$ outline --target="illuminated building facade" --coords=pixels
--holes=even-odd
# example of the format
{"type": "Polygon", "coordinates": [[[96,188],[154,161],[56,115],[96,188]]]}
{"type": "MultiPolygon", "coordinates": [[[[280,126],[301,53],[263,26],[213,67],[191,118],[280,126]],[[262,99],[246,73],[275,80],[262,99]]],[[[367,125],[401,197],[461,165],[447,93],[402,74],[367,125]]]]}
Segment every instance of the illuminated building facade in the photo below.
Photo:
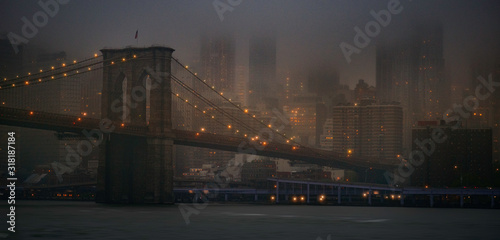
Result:
{"type": "Polygon", "coordinates": [[[398,103],[376,105],[371,102],[363,102],[359,104],[343,106],[336,106],[332,108],[333,135],[333,151],[344,154],[345,156],[366,157],[377,160],[382,163],[393,164],[397,161],[397,157],[401,155],[402,147],[401,141],[403,112],[401,107],[398,103]]]}
{"type": "Polygon", "coordinates": [[[333,145],[333,119],[331,118],[327,118],[323,126],[323,131],[321,135],[320,136],[320,145],[321,149],[333,151],[334,150],[333,145]]]}
{"type": "Polygon", "coordinates": [[[248,106],[248,71],[246,67],[242,66],[237,66],[236,69],[236,77],[234,87],[234,100],[241,103],[242,106],[248,106]]]}
{"type": "Polygon", "coordinates": [[[299,141],[303,144],[315,145],[316,127],[316,111],[317,105],[316,103],[317,99],[316,95],[301,95],[293,98],[293,101],[288,114],[289,116],[292,133],[293,134],[292,139],[299,141]]]}

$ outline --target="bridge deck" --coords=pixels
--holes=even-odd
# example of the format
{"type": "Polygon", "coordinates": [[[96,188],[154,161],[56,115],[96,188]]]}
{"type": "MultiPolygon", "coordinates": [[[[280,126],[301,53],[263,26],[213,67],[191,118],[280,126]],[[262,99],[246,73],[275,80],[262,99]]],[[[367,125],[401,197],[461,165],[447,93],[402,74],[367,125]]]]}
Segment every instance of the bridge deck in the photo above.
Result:
{"type": "MultiPolygon", "coordinates": [[[[211,133],[180,130],[172,129],[174,144],[181,145],[216,149],[235,152],[239,152],[242,145],[248,147],[254,146],[257,155],[289,159],[302,161],[323,166],[328,166],[338,168],[362,170],[368,168],[387,170],[395,169],[395,165],[381,163],[377,160],[368,158],[346,157],[339,153],[306,147],[300,147],[290,144],[275,142],[265,142],[244,138],[211,133]]],[[[14,126],[48,130],[60,132],[69,132],[82,134],[82,130],[90,130],[94,129],[106,133],[121,134],[142,137],[147,137],[147,126],[130,126],[99,119],[85,118],[60,114],[33,111],[29,110],[0,107],[0,124],[14,126]]]]}

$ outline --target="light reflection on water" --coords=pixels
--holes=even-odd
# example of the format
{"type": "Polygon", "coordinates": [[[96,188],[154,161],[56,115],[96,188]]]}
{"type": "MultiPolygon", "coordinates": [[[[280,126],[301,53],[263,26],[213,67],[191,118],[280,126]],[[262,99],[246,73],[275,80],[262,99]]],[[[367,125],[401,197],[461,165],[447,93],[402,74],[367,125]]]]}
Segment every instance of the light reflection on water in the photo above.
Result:
{"type": "MultiPolygon", "coordinates": [[[[190,215],[190,224],[186,224],[177,206],[149,205],[138,206],[97,204],[89,202],[33,201],[19,201],[16,207],[16,235],[9,234],[8,239],[302,239],[306,240],[327,239],[328,234],[333,239],[499,239],[500,225],[499,210],[475,209],[402,208],[398,207],[362,207],[316,206],[217,204],[208,206],[197,215],[190,215]]],[[[0,209],[9,208],[2,203],[0,209]]],[[[5,226],[1,233],[7,233],[5,226]]]]}

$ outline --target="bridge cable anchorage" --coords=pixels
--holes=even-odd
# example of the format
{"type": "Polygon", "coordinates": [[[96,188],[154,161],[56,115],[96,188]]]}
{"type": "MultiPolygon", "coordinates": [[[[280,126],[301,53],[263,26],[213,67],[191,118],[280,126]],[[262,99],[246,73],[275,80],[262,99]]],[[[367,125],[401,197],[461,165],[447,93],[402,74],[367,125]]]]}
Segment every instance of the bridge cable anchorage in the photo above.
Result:
{"type": "MultiPolygon", "coordinates": [[[[229,103],[244,113],[246,111],[225,97],[219,92],[218,91],[211,87],[204,81],[195,74],[192,71],[185,67],[186,65],[182,64],[179,60],[173,57],[171,58],[186,71],[187,71],[206,87],[208,88],[229,103]]],[[[301,149],[304,149],[321,156],[327,157],[329,156],[324,156],[323,154],[316,151],[312,148],[310,148],[299,143],[287,137],[281,133],[269,127],[269,126],[255,118],[252,118],[260,124],[274,132],[274,133],[291,142],[295,144],[295,146],[300,146],[301,149]]],[[[244,114],[247,115],[248,117],[248,114],[244,114]]]]}

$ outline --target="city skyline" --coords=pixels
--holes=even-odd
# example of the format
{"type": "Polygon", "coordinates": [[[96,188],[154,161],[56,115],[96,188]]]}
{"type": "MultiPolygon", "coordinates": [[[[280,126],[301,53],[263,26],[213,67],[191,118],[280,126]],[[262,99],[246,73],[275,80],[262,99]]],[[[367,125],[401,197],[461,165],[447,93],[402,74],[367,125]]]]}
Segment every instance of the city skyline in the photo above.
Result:
{"type": "MultiPolygon", "coordinates": [[[[378,156],[374,151],[391,148],[388,154],[378,158],[391,162],[400,156],[406,158],[410,156],[412,140],[411,131],[421,120],[440,120],[446,117],[442,114],[452,102],[445,97],[454,88],[455,94],[466,93],[467,87],[456,87],[445,65],[445,30],[441,21],[433,15],[428,19],[404,23],[411,27],[403,31],[406,35],[381,35],[371,44],[368,36],[377,38],[373,31],[381,31],[380,26],[387,27],[391,19],[397,17],[405,8],[396,1],[390,1],[388,10],[370,11],[370,15],[379,21],[379,28],[365,28],[366,33],[360,32],[359,28],[355,27],[356,36],[353,43],[364,51],[365,47],[360,46],[360,41],[375,48],[375,83],[360,79],[355,89],[349,85],[343,85],[339,73],[343,71],[324,62],[316,63],[303,62],[302,68],[285,71],[278,65],[279,41],[279,32],[274,32],[276,25],[255,29],[246,46],[241,46],[242,37],[222,29],[213,32],[205,30],[198,32],[200,50],[196,58],[183,67],[191,69],[213,89],[220,93],[207,98],[217,104],[223,103],[219,95],[237,100],[246,99],[235,103],[240,107],[250,108],[255,118],[263,122],[272,117],[270,112],[276,110],[288,116],[291,125],[285,132],[293,140],[305,145],[319,147],[324,129],[324,123],[333,118],[335,126],[333,130],[334,150],[342,155],[372,158],[378,156]],[[388,104],[400,104],[402,111],[402,123],[389,120],[391,126],[395,131],[383,137],[372,135],[373,128],[367,131],[368,141],[376,137],[380,144],[368,143],[367,147],[359,147],[364,140],[352,140],[355,144],[344,143],[342,139],[350,136],[346,132],[361,130],[361,139],[366,124],[357,124],[359,118],[371,119],[371,112],[366,114],[359,110],[368,100],[379,108],[388,104]],[[248,53],[247,64],[237,64],[243,53],[248,53]],[[384,147],[384,143],[389,135],[393,138],[386,141],[403,145],[384,147]],[[350,111],[340,113],[342,106],[350,111]],[[402,127],[402,136],[396,134],[402,127]],[[338,119],[344,119],[340,125],[338,119]],[[394,7],[400,7],[397,12],[394,7]]],[[[97,102],[93,99],[89,110],[89,97],[98,99],[101,93],[96,84],[90,90],[88,84],[83,84],[78,81],[69,84],[55,85],[60,93],[50,100],[51,112],[69,113],[77,116],[81,114],[100,115],[97,102]],[[78,94],[86,89],[81,102],[70,97],[78,94]]],[[[53,65],[63,65],[74,57],[66,55],[66,51],[47,52],[29,48],[29,44],[24,44],[20,52],[8,53],[9,40],[3,39],[3,59],[24,57],[23,66],[24,71],[38,71],[34,68],[49,68],[53,65]]],[[[235,131],[230,127],[237,127],[237,133],[241,127],[232,117],[222,126],[208,122],[185,104],[189,99],[174,99],[174,111],[181,117],[174,122],[176,128],[212,132],[226,131],[230,134],[235,131]]],[[[6,100],[2,99],[3,105],[36,109],[40,101],[16,103],[8,99],[23,95],[35,97],[36,93],[7,91],[6,100]]],[[[174,69],[174,76],[197,90],[201,90],[200,86],[194,86],[194,78],[189,73],[174,69]]],[[[496,61],[488,61],[492,68],[474,65],[467,67],[468,71],[480,71],[484,74],[497,71],[496,61]]],[[[212,151],[207,151],[208,159],[218,159],[216,165],[222,165],[232,157],[230,153],[222,158],[211,156],[212,151]]],[[[492,115],[486,125],[495,128],[493,138],[498,140],[496,115],[492,115]]],[[[217,109],[212,106],[203,110],[213,118],[224,117],[224,112],[220,117],[217,109]]],[[[142,120],[143,115],[131,116],[129,111],[123,111],[124,124],[129,124],[133,116],[142,120]]],[[[5,61],[8,70],[18,67],[14,61],[5,61]]],[[[174,87],[177,96],[187,94],[182,88],[174,87]]],[[[131,84],[125,76],[121,92],[131,84]]],[[[122,104],[127,105],[128,95],[124,92],[122,104]]],[[[145,120],[149,124],[149,101],[145,120]]],[[[383,128],[384,119],[374,127],[383,128]]],[[[238,113],[238,109],[230,107],[228,111],[238,113]]],[[[60,4],[57,9],[61,10],[67,4],[60,4]]],[[[491,110],[496,103],[485,108],[491,110]]],[[[498,162],[498,154],[494,154],[494,159],[498,162]]],[[[367,23],[376,26],[375,20],[367,23]]],[[[204,94],[213,90],[203,89],[204,94]]],[[[10,32],[6,38],[13,38],[10,32]]],[[[137,30],[135,38],[140,36],[137,30]]]]}
{"type": "Polygon", "coordinates": [[[500,220],[495,212],[500,206],[500,16],[500,1],[496,0],[200,0],[0,0],[0,159],[0,209],[4,209],[4,226],[0,238],[129,239],[347,239],[400,238],[425,239],[497,239],[500,220]]]}
{"type": "MultiPolygon", "coordinates": [[[[47,52],[66,51],[69,56],[81,59],[105,47],[124,47],[130,45],[148,46],[154,44],[167,45],[177,50],[175,54],[194,63],[199,56],[200,31],[229,32],[235,35],[236,65],[248,65],[248,41],[255,32],[263,30],[276,32],[278,44],[277,60],[278,76],[284,78],[283,73],[293,70],[293,74],[299,76],[313,66],[319,63],[339,69],[341,83],[350,85],[352,89],[359,79],[364,79],[371,85],[375,85],[375,44],[386,36],[397,38],[407,35],[407,30],[421,22],[428,23],[428,19],[440,21],[444,29],[444,56],[447,72],[454,83],[465,84],[466,69],[474,59],[489,59],[498,49],[499,31],[495,27],[500,21],[498,15],[494,14],[500,7],[496,1],[482,1],[482,5],[464,1],[453,1],[453,5],[446,1],[416,3],[401,1],[402,12],[393,16],[387,27],[383,27],[378,35],[358,54],[352,54],[352,63],[347,63],[339,46],[343,42],[351,44],[356,34],[355,27],[361,28],[374,19],[370,11],[378,12],[387,8],[387,1],[378,1],[365,4],[361,1],[340,2],[318,1],[308,3],[297,1],[246,1],[234,7],[234,11],[224,12],[224,20],[221,21],[211,1],[155,2],[134,9],[128,7],[137,3],[126,4],[121,0],[117,5],[113,1],[101,2],[89,2],[75,1],[61,6],[57,14],[31,38],[27,39],[26,47],[32,49],[46,49],[47,52]],[[293,24],[288,24],[288,13],[294,13],[293,24]],[[109,31],[110,24],[117,23],[122,21],[128,24],[120,24],[109,31]],[[78,22],[77,17],[92,19],[86,23],[78,22]],[[169,14],[152,14],[165,8],[169,14]],[[81,46],[76,50],[70,47],[76,42],[81,46]],[[55,35],[65,35],[65,38],[51,38],[55,35]],[[153,15],[152,20],[139,16],[153,15]],[[258,13],[256,20],[251,17],[253,13],[258,13]],[[133,37],[138,30],[138,41],[133,37]],[[180,15],[188,17],[182,21],[180,15]],[[115,9],[112,13],[105,9],[115,9]],[[67,27],[71,24],[78,27],[67,27]],[[311,9],[306,11],[300,9],[311,9]]],[[[15,4],[4,0],[2,9],[10,9],[0,19],[5,25],[1,30],[2,36],[11,32],[22,36],[23,17],[29,19],[42,8],[34,1],[15,4]]]]}

